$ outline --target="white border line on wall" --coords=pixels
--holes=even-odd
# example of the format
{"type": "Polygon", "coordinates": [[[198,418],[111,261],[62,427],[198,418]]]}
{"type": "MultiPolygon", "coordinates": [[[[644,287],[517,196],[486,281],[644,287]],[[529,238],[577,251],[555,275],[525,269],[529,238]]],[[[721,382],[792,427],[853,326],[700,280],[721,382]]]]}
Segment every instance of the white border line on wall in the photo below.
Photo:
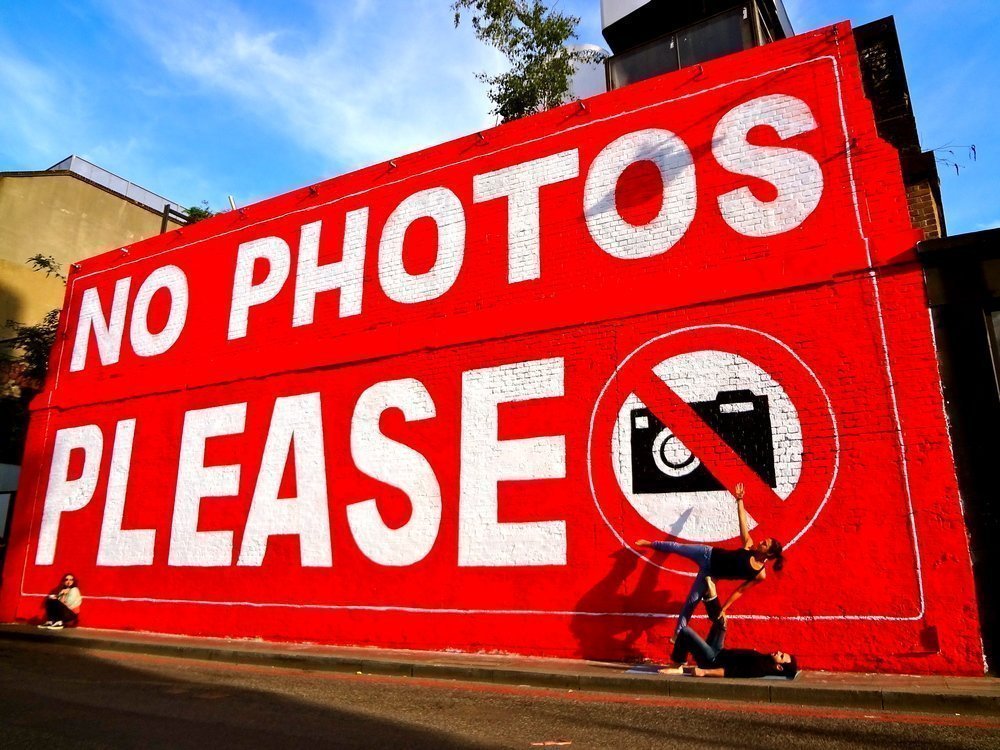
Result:
{"type": "MultiPolygon", "coordinates": [[[[841,113],[848,167],[852,189],[851,193],[859,232],[865,244],[866,257],[875,300],[886,375],[888,382],[896,430],[897,442],[900,454],[903,483],[907,500],[908,522],[913,544],[915,567],[918,585],[919,607],[918,613],[912,617],[895,619],[917,621],[922,619],[926,611],[926,602],[919,542],[917,534],[906,446],[904,440],[893,371],[890,357],[880,289],[877,274],[873,267],[870,238],[865,234],[854,171],[854,148],[848,133],[848,126],[843,94],[843,88],[839,60],[831,58],[838,89],[838,101],[841,113]]],[[[839,33],[835,41],[840,46],[839,33]]]]}
{"type": "MultiPolygon", "coordinates": [[[[870,239],[864,232],[853,164],[854,153],[849,134],[838,58],[827,55],[762,72],[753,76],[726,82],[717,86],[589,121],[552,133],[434,168],[331,200],[281,214],[206,238],[177,246],[109,268],[72,277],[66,309],[71,311],[77,283],[96,274],[118,272],[122,267],[246,230],[296,214],[315,210],[446,169],[563,135],[570,132],[744,83],[824,61],[830,61],[836,80],[847,164],[859,234],[864,243],[867,265],[872,266],[870,239]]],[[[790,616],[755,614],[730,615],[735,620],[828,621],[917,621],[923,618],[926,608],[922,566],[916,528],[906,451],[888,347],[880,290],[875,270],[869,272],[876,304],[885,368],[889,386],[901,463],[918,584],[919,610],[916,615],[907,617],[878,615],[828,615],[790,616]]],[[[89,600],[218,606],[361,611],[392,611],[434,614],[479,614],[607,617],[676,618],[677,614],[653,612],[603,612],[503,609],[463,609],[411,607],[395,605],[328,605],[269,602],[222,602],[218,601],[105,596],[87,596],[89,600]]],[[[40,471],[36,484],[28,544],[26,548],[20,588],[20,595],[41,597],[47,594],[24,591],[27,563],[31,551],[41,478],[40,471]]],[[[61,348],[54,387],[58,388],[65,351],[70,341],[66,338],[61,348]]],[[[49,419],[47,415],[43,447],[48,451],[49,419]]]]}

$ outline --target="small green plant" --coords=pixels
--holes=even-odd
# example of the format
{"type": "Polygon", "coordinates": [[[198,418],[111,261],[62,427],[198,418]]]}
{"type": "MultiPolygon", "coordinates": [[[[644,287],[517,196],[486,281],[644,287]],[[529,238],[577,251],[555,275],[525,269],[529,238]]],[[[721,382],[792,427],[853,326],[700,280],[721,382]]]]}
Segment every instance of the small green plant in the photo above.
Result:
{"type": "Polygon", "coordinates": [[[203,200],[200,206],[192,206],[187,209],[187,223],[192,224],[211,217],[215,215],[215,212],[211,210],[207,200],[203,200]]]}
{"type": "Polygon", "coordinates": [[[54,276],[65,283],[66,279],[65,275],[61,272],[61,266],[52,255],[48,255],[37,254],[28,259],[27,264],[31,265],[33,270],[45,273],[46,277],[54,276]]]}

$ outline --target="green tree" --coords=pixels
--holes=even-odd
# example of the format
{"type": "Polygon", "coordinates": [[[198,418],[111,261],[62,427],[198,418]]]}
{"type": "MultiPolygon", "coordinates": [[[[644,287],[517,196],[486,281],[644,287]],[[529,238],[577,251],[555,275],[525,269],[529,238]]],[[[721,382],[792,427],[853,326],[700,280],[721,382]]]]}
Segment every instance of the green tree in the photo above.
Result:
{"type": "MultiPolygon", "coordinates": [[[[36,392],[42,389],[47,372],[49,357],[54,344],[59,321],[60,311],[56,309],[48,312],[40,323],[27,325],[8,319],[7,325],[13,332],[14,336],[5,342],[8,348],[5,358],[12,366],[8,371],[16,374],[20,388],[36,392]]],[[[65,284],[66,280],[60,265],[53,256],[38,254],[28,259],[27,263],[33,270],[44,273],[46,277],[56,277],[65,284]]]]}
{"type": "Polygon", "coordinates": [[[11,321],[6,322],[15,334],[6,342],[15,353],[7,357],[14,364],[22,389],[37,391],[41,390],[47,373],[50,354],[55,341],[61,311],[55,309],[48,312],[40,323],[32,325],[26,325],[11,321]]]}
{"type": "MultiPolygon", "coordinates": [[[[55,342],[61,312],[57,309],[48,312],[40,323],[27,325],[14,321],[7,321],[7,325],[13,333],[12,337],[3,342],[5,349],[0,351],[0,426],[0,463],[18,463],[22,449],[28,417],[28,403],[43,388],[48,368],[50,354],[55,342]]],[[[65,283],[66,279],[54,257],[38,254],[26,261],[36,271],[45,273],[46,277],[56,277],[65,283]]]]}
{"type": "Polygon", "coordinates": [[[483,73],[476,76],[490,86],[489,95],[494,105],[494,111],[505,123],[561,104],[566,100],[575,63],[599,63],[604,57],[600,52],[568,49],[566,43],[576,37],[575,31],[580,19],[548,8],[542,0],[457,0],[452,4],[456,28],[460,24],[463,13],[468,13],[472,27],[478,39],[500,51],[507,59],[511,69],[494,77],[483,73]]]}

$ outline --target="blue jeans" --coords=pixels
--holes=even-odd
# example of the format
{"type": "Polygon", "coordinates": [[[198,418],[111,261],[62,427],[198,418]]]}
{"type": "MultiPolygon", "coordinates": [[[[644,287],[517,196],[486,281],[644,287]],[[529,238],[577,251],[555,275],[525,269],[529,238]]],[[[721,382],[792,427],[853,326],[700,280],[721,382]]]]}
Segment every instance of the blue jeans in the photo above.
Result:
{"type": "Polygon", "coordinates": [[[675,632],[679,635],[682,630],[686,628],[697,604],[705,594],[706,586],[705,580],[708,576],[712,551],[712,547],[705,545],[696,545],[665,541],[652,542],[653,548],[661,552],[677,554],[691,560],[697,564],[699,568],[694,581],[679,614],[677,627],[675,632]]]}
{"type": "Polygon", "coordinates": [[[671,658],[676,663],[684,663],[690,653],[700,668],[706,669],[713,668],[718,655],[724,647],[726,628],[722,621],[716,621],[711,628],[707,641],[702,639],[692,628],[686,626],[678,635],[671,658]]]}

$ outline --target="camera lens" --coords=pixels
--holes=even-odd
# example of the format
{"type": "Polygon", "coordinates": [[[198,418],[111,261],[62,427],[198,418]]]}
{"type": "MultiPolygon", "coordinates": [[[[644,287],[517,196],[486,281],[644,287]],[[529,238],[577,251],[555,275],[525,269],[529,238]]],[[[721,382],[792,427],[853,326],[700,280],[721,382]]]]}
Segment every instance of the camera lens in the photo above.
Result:
{"type": "Polygon", "coordinates": [[[700,466],[700,461],[669,429],[664,429],[656,437],[653,442],[652,449],[653,459],[656,466],[663,474],[673,477],[681,477],[690,474],[700,466]]]}

